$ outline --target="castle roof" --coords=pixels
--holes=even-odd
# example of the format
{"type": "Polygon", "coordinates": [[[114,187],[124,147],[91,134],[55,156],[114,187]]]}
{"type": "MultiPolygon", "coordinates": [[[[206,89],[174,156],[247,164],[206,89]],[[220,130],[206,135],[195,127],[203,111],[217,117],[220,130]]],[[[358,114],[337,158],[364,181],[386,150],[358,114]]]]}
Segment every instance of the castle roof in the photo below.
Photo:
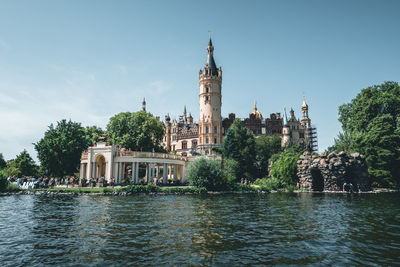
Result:
{"type": "Polygon", "coordinates": [[[218,70],[216,66],[215,60],[214,59],[213,54],[214,46],[213,48],[211,37],[210,38],[207,49],[208,53],[207,57],[207,61],[206,63],[210,69],[212,75],[218,75],[218,70]]]}

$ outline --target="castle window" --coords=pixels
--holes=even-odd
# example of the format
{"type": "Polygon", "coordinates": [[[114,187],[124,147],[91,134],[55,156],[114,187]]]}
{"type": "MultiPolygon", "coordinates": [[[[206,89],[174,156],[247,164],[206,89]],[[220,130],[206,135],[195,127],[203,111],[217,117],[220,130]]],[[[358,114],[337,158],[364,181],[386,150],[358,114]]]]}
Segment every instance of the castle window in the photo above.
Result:
{"type": "Polygon", "coordinates": [[[304,138],[304,133],[299,133],[300,137],[300,138],[304,138]]]}
{"type": "Polygon", "coordinates": [[[175,135],[174,135],[172,139],[175,141],[177,139],[175,135]]]}
{"type": "Polygon", "coordinates": [[[210,143],[209,142],[209,138],[206,138],[206,144],[210,143]]]}
{"type": "Polygon", "coordinates": [[[187,149],[187,142],[182,142],[182,149],[187,149]]]}
{"type": "Polygon", "coordinates": [[[209,131],[209,127],[206,127],[206,132],[208,135],[209,131]]]}
{"type": "Polygon", "coordinates": [[[207,151],[206,149],[205,154],[208,155],[209,153],[208,149],[207,151]]]}
{"type": "Polygon", "coordinates": [[[207,96],[205,98],[207,102],[209,100],[209,96],[207,96]]]}
{"type": "Polygon", "coordinates": [[[214,127],[214,132],[216,135],[217,131],[217,127],[214,127]]]}
{"type": "Polygon", "coordinates": [[[215,137],[214,139],[214,144],[218,143],[217,142],[217,139],[215,137]]]}
{"type": "Polygon", "coordinates": [[[209,88],[207,86],[206,91],[206,93],[209,93],[209,88]]]}
{"type": "Polygon", "coordinates": [[[198,141],[194,140],[192,142],[192,148],[196,148],[197,146],[197,142],[198,141]]]}
{"type": "Polygon", "coordinates": [[[176,133],[176,128],[173,128],[173,133],[176,133]]]}

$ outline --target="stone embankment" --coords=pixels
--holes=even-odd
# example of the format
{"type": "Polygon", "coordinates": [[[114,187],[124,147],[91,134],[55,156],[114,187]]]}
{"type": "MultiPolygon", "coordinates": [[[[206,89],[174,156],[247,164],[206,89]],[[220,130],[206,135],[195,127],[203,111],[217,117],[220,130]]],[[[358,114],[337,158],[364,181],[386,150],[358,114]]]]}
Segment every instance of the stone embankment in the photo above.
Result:
{"type": "Polygon", "coordinates": [[[326,153],[319,156],[312,155],[308,152],[304,152],[297,163],[297,174],[299,178],[300,187],[309,189],[313,191],[343,191],[343,188],[348,189],[352,188],[353,191],[369,191],[370,187],[368,183],[368,171],[364,156],[358,153],[348,154],[344,152],[340,152],[339,154],[332,153],[328,154],[326,153]]]}

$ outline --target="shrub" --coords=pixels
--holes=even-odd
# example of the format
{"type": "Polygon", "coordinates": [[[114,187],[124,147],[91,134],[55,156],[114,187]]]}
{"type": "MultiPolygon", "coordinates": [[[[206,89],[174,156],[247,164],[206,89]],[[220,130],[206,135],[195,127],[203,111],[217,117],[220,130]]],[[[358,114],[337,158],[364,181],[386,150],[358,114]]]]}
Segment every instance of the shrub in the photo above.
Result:
{"type": "Polygon", "coordinates": [[[221,162],[217,160],[203,158],[199,158],[190,163],[188,170],[188,180],[190,185],[198,187],[203,187],[209,190],[223,190],[226,186],[226,181],[224,178],[223,173],[221,167],[221,162]]]}
{"type": "Polygon", "coordinates": [[[282,182],[282,181],[274,177],[269,178],[257,179],[254,184],[259,185],[261,190],[269,191],[281,189],[285,187],[287,185],[283,183],[282,182]]]}

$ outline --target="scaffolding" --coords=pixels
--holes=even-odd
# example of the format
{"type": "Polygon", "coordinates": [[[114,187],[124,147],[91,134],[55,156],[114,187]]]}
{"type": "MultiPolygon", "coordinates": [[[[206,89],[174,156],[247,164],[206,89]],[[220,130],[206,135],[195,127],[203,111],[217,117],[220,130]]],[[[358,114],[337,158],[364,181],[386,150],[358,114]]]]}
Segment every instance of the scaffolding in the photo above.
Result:
{"type": "Polygon", "coordinates": [[[306,128],[306,135],[307,145],[311,152],[317,152],[318,150],[318,142],[317,129],[315,125],[311,125],[311,127],[306,128]]]}

